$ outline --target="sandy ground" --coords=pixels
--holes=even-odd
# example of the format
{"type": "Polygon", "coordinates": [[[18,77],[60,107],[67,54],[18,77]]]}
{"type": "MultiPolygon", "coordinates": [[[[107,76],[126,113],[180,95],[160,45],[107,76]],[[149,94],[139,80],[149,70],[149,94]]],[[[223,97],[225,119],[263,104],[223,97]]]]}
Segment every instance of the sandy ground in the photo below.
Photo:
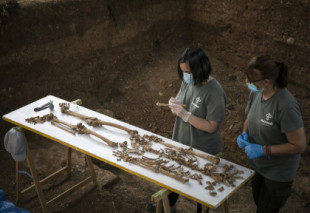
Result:
{"type": "MultiPolygon", "coordinates": [[[[83,100],[83,104],[89,108],[109,115],[126,122],[169,138],[171,137],[174,118],[169,111],[155,106],[156,101],[167,102],[171,96],[175,96],[180,84],[175,70],[176,62],[184,47],[183,46],[176,50],[155,54],[148,63],[133,67],[122,73],[111,89],[113,91],[110,100],[99,104],[98,97],[92,96],[83,100]]],[[[95,187],[88,185],[52,205],[49,209],[53,212],[146,212],[145,207],[150,200],[152,194],[161,188],[156,185],[105,163],[94,160],[99,185],[95,187]]],[[[214,73],[213,76],[219,80],[227,93],[229,110],[227,110],[226,118],[221,131],[223,142],[223,148],[224,158],[247,167],[245,154],[240,151],[235,144],[235,140],[241,129],[243,118],[243,111],[248,92],[243,82],[244,78],[241,74],[227,75],[230,69],[211,56],[214,73]]],[[[65,148],[61,145],[28,132],[27,135],[39,176],[43,178],[53,171],[65,165],[65,148]]],[[[43,186],[47,199],[71,186],[87,174],[86,162],[83,154],[74,151],[72,177],[68,180],[64,175],[43,186]]],[[[1,169],[0,178],[1,182],[0,188],[4,189],[9,199],[15,201],[15,165],[10,155],[2,149],[0,153],[1,169]]],[[[303,199],[303,195],[299,190],[303,187],[298,184],[306,184],[309,180],[307,174],[301,168],[294,185],[293,193],[281,213],[296,212],[309,212],[309,201],[303,199]]],[[[255,205],[252,200],[250,183],[247,183],[228,199],[230,212],[255,212],[255,205]]],[[[33,212],[41,212],[39,201],[34,192],[24,194],[19,206],[33,212]]],[[[195,212],[196,203],[181,196],[177,203],[177,212],[183,213],[190,212],[195,212]]],[[[31,181],[28,177],[23,176],[23,186],[29,185],[31,181]]],[[[221,208],[210,211],[213,212],[221,212],[221,208]]],[[[301,163],[305,164],[306,156],[301,163]]]]}

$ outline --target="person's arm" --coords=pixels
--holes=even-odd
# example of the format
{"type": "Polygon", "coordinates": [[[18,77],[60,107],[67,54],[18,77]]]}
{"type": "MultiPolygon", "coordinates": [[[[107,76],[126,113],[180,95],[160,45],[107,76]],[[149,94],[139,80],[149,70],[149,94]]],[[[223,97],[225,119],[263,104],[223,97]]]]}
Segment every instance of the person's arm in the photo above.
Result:
{"type": "Polygon", "coordinates": [[[268,157],[270,156],[289,155],[298,154],[304,152],[304,151],[306,147],[306,139],[305,135],[304,128],[299,128],[299,129],[285,133],[288,140],[288,142],[283,144],[275,145],[264,145],[264,146],[257,144],[255,144],[242,140],[242,144],[246,145],[245,146],[245,151],[249,158],[252,159],[260,157],[264,155],[268,157]]]}
{"type": "Polygon", "coordinates": [[[287,138],[288,142],[283,144],[277,145],[271,145],[270,148],[270,154],[273,155],[285,155],[298,154],[304,152],[306,147],[306,138],[304,128],[299,128],[299,129],[289,132],[285,133],[287,138]]]}
{"type": "Polygon", "coordinates": [[[212,133],[216,130],[218,126],[218,122],[216,121],[206,120],[205,118],[201,118],[191,114],[190,112],[186,110],[181,106],[179,102],[177,102],[174,98],[170,98],[169,103],[169,107],[170,107],[173,114],[178,116],[182,118],[185,122],[189,122],[191,125],[200,130],[212,133]]]}
{"type": "Polygon", "coordinates": [[[211,133],[212,133],[216,130],[218,126],[218,122],[217,121],[213,121],[207,120],[203,118],[201,118],[191,114],[189,118],[188,117],[188,122],[193,126],[198,129],[204,131],[211,133]]]}

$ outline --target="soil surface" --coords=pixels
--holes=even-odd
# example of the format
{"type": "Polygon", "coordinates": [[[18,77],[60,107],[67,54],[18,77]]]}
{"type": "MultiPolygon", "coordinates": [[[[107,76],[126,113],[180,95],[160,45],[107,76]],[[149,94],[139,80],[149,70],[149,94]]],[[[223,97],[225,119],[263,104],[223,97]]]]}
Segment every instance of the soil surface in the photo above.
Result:
{"type": "MultiPolygon", "coordinates": [[[[169,109],[156,107],[155,102],[168,102],[169,98],[176,95],[181,83],[178,79],[176,68],[177,61],[184,49],[190,45],[201,46],[210,58],[213,69],[213,75],[222,85],[226,93],[228,101],[225,120],[221,128],[221,134],[223,145],[223,158],[247,167],[247,156],[236,146],[236,137],[240,134],[245,116],[244,112],[249,92],[244,82],[245,77],[242,71],[253,54],[265,52],[267,48],[275,51],[283,42],[264,44],[264,37],[254,38],[261,41],[250,53],[245,49],[251,45],[242,44],[242,38],[237,29],[249,30],[242,26],[227,26],[228,36],[212,30],[211,25],[192,25],[192,37],[204,27],[209,30],[203,31],[206,45],[192,38],[184,39],[186,33],[175,40],[178,31],[182,32],[189,23],[185,21],[180,28],[169,27],[171,31],[165,30],[165,19],[152,28],[124,44],[117,42],[140,27],[140,22],[133,28],[121,28],[122,24],[127,26],[122,10],[118,10],[113,1],[107,1],[113,6],[107,7],[111,21],[106,24],[111,30],[111,40],[115,39],[107,51],[100,39],[93,45],[101,47],[96,49],[92,45],[91,34],[100,37],[103,30],[95,30],[88,34],[84,32],[93,23],[89,20],[69,27],[71,19],[59,26],[55,24],[48,25],[49,32],[44,28],[46,24],[38,24],[40,31],[36,32],[32,29],[23,31],[29,36],[19,39],[22,34],[6,35],[8,41],[16,39],[21,43],[7,42],[6,51],[0,54],[1,89],[0,94],[0,112],[1,116],[47,95],[53,95],[69,101],[79,98],[83,100],[83,106],[171,139],[174,118],[169,109]],[[65,34],[74,35],[70,38],[54,42],[56,31],[60,39],[65,34]],[[162,37],[165,31],[165,39],[152,40],[154,35],[162,37]],[[17,46],[16,54],[5,54],[17,46]],[[62,31],[61,27],[72,30],[70,32],[62,31]],[[60,52],[52,50],[55,45],[60,52]],[[23,52],[23,42],[27,43],[23,52]],[[49,39],[48,33],[54,33],[49,39]],[[231,44],[226,44],[227,37],[231,44]]],[[[145,208],[151,197],[161,187],[97,160],[93,159],[99,186],[93,187],[89,184],[71,194],[63,199],[52,204],[48,209],[52,212],[63,212],[67,213],[86,212],[146,212],[145,208]]],[[[310,114],[309,86],[295,82],[306,82],[302,75],[308,67],[304,66],[300,72],[295,68],[294,82],[288,87],[302,107],[307,139],[307,149],[302,155],[299,169],[293,187],[293,193],[280,213],[299,212],[310,212],[310,144],[309,140],[310,114]]],[[[61,145],[30,132],[26,132],[39,177],[43,178],[65,165],[66,148],[61,145]]],[[[72,186],[88,174],[84,155],[74,151],[72,161],[73,165],[71,178],[57,177],[43,186],[47,200],[72,186]]],[[[15,164],[10,154],[5,151],[2,142],[0,148],[0,189],[4,190],[9,200],[15,202],[15,164]]],[[[246,183],[228,200],[229,212],[255,212],[255,205],[252,198],[250,183],[246,183]]],[[[36,193],[32,191],[23,195],[18,206],[33,212],[41,212],[40,204],[36,193]]],[[[181,196],[177,203],[177,213],[196,212],[196,203],[181,196]]],[[[70,9],[77,21],[82,12],[86,16],[88,7],[74,8],[64,6],[56,9],[60,13],[70,9]]],[[[302,43],[299,47],[289,46],[294,52],[291,64],[310,49],[302,43]]],[[[5,27],[0,29],[12,33],[30,22],[11,26],[7,16],[1,20],[5,27]]],[[[0,134],[1,138],[13,125],[0,121],[0,134]]],[[[31,179],[22,174],[23,188],[31,184],[31,179]]],[[[250,8],[251,17],[255,18],[261,8],[257,7],[250,8]]],[[[34,7],[35,12],[27,14],[35,19],[37,13],[41,15],[45,12],[34,7]]],[[[291,30],[297,35],[309,35],[302,29],[291,30]]],[[[165,1],[158,1],[154,8],[165,8],[165,1]]],[[[139,1],[128,1],[129,8],[139,1]]],[[[286,12],[292,3],[286,0],[288,6],[284,8],[286,12]]],[[[220,207],[209,212],[222,212],[220,207]]],[[[94,17],[103,13],[98,5],[98,12],[94,17]]],[[[28,171],[24,161],[22,169],[28,171]]],[[[307,13],[309,6],[301,10],[307,13]]],[[[131,18],[140,15],[133,12],[131,18]]],[[[152,14],[151,9],[143,15],[152,14]]],[[[263,28],[270,25],[261,23],[263,28]]],[[[60,14],[56,21],[60,22],[61,18],[60,14]]],[[[300,26],[295,23],[289,27],[300,26]]],[[[221,32],[226,29],[215,28],[221,32]]],[[[244,3],[234,4],[241,7],[244,3]]],[[[95,7],[98,1],[92,1],[95,7]]],[[[255,24],[247,27],[256,28],[255,24]]],[[[293,4],[300,9],[304,7],[293,4]]],[[[49,13],[54,14],[52,8],[49,13]]],[[[275,16],[280,19],[282,15],[275,16]]]]}
{"type": "MultiPolygon", "coordinates": [[[[154,54],[148,64],[133,67],[127,72],[122,73],[112,88],[111,99],[102,105],[91,99],[82,101],[91,109],[107,114],[116,118],[166,137],[171,138],[174,118],[168,109],[156,107],[155,102],[167,102],[171,96],[175,96],[180,86],[176,71],[176,62],[184,47],[180,47],[177,51],[165,51],[161,53],[154,54]]],[[[91,208],[93,212],[144,212],[146,204],[150,201],[150,197],[161,187],[104,163],[94,160],[96,172],[98,176],[98,186],[94,188],[90,184],[75,192],[61,201],[51,205],[52,212],[86,212],[91,208]]],[[[222,127],[222,135],[224,147],[223,154],[225,159],[247,166],[245,154],[238,149],[234,141],[241,129],[246,98],[248,92],[242,80],[245,76],[228,76],[223,72],[229,68],[210,56],[214,72],[213,76],[221,82],[227,94],[229,102],[225,121],[222,127]],[[234,153],[225,152],[233,147],[234,153]]],[[[65,155],[66,151],[63,146],[28,132],[27,136],[30,141],[30,147],[33,153],[38,173],[41,178],[65,165],[65,155]]],[[[56,179],[49,184],[43,185],[47,199],[58,193],[82,179],[87,173],[86,161],[81,153],[73,152],[73,167],[72,178],[66,180],[62,178],[56,179]]],[[[229,206],[230,212],[253,212],[255,208],[251,195],[250,183],[248,183],[235,193],[229,200],[229,206]]],[[[1,188],[5,189],[9,199],[15,200],[14,189],[15,185],[14,172],[14,163],[9,154],[3,150],[1,154],[2,167],[1,178],[1,188]]],[[[299,187],[295,186],[293,193],[282,212],[308,212],[307,203],[297,191],[299,187]]],[[[33,193],[24,194],[20,206],[34,212],[41,212],[38,198],[33,193]]],[[[182,197],[177,202],[177,212],[195,212],[195,202],[182,197]]],[[[302,184],[304,172],[302,169],[298,174],[295,184],[302,184]]],[[[27,176],[23,176],[23,186],[30,184],[31,180],[27,176]]],[[[221,212],[220,208],[210,212],[221,212]]]]}

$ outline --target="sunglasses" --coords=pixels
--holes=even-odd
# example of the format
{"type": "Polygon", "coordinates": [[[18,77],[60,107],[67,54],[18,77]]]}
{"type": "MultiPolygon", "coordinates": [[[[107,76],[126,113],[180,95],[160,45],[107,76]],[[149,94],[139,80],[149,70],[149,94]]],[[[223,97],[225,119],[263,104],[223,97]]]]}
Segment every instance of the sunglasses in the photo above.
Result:
{"type": "Polygon", "coordinates": [[[265,79],[263,78],[263,79],[256,80],[250,81],[249,79],[247,80],[251,83],[253,83],[259,82],[265,79]]]}

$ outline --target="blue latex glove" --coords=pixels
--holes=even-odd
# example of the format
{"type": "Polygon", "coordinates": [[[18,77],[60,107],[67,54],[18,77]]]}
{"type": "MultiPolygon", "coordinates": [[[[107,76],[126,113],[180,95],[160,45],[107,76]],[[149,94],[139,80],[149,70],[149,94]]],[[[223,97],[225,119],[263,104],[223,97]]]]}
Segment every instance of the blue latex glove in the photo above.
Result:
{"type": "Polygon", "coordinates": [[[248,134],[246,133],[242,133],[242,134],[238,136],[237,141],[237,143],[240,148],[244,148],[247,144],[246,143],[248,139],[248,134]]]}
{"type": "Polygon", "coordinates": [[[258,144],[254,144],[247,142],[246,141],[245,151],[248,157],[251,159],[259,158],[259,157],[263,156],[263,146],[258,144]]]}

